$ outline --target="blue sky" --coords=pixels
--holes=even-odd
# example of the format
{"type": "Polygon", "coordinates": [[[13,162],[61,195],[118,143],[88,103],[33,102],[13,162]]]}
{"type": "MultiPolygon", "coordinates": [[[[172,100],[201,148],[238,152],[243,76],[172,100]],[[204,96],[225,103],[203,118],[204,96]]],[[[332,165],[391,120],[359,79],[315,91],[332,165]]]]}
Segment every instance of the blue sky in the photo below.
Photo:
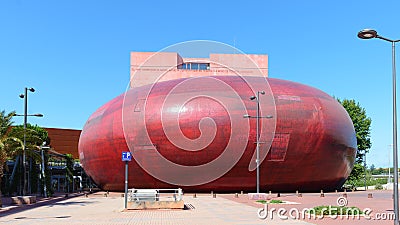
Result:
{"type": "MultiPolygon", "coordinates": [[[[375,28],[382,36],[400,40],[400,2],[393,0],[383,2],[367,0],[343,1],[297,0],[265,1],[136,1],[121,0],[115,1],[92,1],[8,0],[0,2],[0,74],[2,83],[0,91],[0,110],[23,112],[23,102],[18,96],[27,87],[33,87],[38,91],[29,94],[29,113],[44,113],[44,118],[29,118],[30,123],[46,127],[81,129],[88,118],[98,107],[125,91],[129,81],[129,52],[134,51],[157,51],[175,43],[192,40],[213,40],[233,45],[246,53],[269,54],[269,77],[291,80],[313,86],[339,98],[355,99],[366,109],[368,116],[373,119],[371,137],[373,146],[367,160],[369,164],[385,167],[389,165],[389,146],[392,142],[391,44],[380,40],[359,40],[356,33],[363,28],[375,28]]],[[[21,118],[15,118],[15,124],[22,124],[21,118]]]]}

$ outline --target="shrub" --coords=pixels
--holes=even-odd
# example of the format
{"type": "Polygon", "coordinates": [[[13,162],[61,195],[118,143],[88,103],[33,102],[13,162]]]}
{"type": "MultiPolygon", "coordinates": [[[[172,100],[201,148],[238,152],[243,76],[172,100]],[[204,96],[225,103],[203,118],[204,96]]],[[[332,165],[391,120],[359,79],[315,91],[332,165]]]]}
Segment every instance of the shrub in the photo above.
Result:
{"type": "Polygon", "coordinates": [[[275,200],[270,200],[269,203],[274,204],[280,204],[284,202],[282,200],[278,200],[274,199],[275,200]]]}
{"type": "Polygon", "coordinates": [[[268,203],[267,202],[266,200],[257,200],[256,202],[264,204],[268,203]]]}
{"type": "Polygon", "coordinates": [[[375,185],[375,189],[378,190],[382,190],[383,188],[382,184],[379,183],[375,185]]]}
{"type": "Polygon", "coordinates": [[[269,202],[265,200],[257,200],[256,202],[264,204],[268,203],[273,204],[280,204],[284,202],[281,200],[270,200],[269,202]]]}

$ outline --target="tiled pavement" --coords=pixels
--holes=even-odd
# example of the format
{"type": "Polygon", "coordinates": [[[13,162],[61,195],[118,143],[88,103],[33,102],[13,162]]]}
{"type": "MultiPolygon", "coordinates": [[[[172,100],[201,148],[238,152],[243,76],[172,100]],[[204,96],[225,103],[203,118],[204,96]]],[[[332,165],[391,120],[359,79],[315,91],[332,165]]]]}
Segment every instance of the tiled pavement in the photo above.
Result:
{"type": "MultiPolygon", "coordinates": [[[[369,208],[371,212],[368,217],[360,216],[360,218],[354,217],[350,217],[348,218],[344,217],[330,218],[328,215],[321,219],[317,217],[309,219],[305,218],[306,221],[320,225],[333,225],[337,224],[346,225],[390,225],[394,224],[393,218],[393,214],[392,191],[387,191],[383,190],[377,191],[372,190],[370,191],[365,191],[347,192],[347,207],[355,206],[363,210],[369,208]],[[372,194],[372,198],[368,198],[368,194],[372,194]],[[392,217],[389,219],[386,217],[392,217]]],[[[295,195],[297,194],[282,194],[278,198],[276,194],[272,194],[272,199],[278,199],[296,204],[270,204],[269,208],[275,207],[276,208],[283,208],[289,211],[294,208],[295,208],[301,211],[305,208],[310,208],[322,205],[337,205],[337,199],[343,196],[344,193],[325,193],[322,198],[319,193],[303,193],[301,198],[295,195]]],[[[224,198],[243,204],[256,207],[260,205],[254,201],[248,199],[247,195],[239,195],[236,199],[233,194],[228,195],[220,195],[224,198]]]]}
{"type": "Polygon", "coordinates": [[[123,198],[118,194],[112,194],[105,198],[101,192],[88,197],[80,196],[53,203],[46,205],[25,210],[14,210],[14,212],[9,212],[5,215],[0,213],[0,224],[66,224],[70,225],[77,224],[147,224],[205,224],[209,225],[218,224],[244,224],[248,225],[253,224],[311,224],[302,221],[288,220],[284,221],[280,220],[262,220],[258,218],[257,213],[258,207],[256,207],[229,200],[221,197],[213,198],[209,195],[197,195],[197,199],[190,195],[184,195],[184,202],[192,209],[184,210],[142,210],[123,212],[123,198]]]}

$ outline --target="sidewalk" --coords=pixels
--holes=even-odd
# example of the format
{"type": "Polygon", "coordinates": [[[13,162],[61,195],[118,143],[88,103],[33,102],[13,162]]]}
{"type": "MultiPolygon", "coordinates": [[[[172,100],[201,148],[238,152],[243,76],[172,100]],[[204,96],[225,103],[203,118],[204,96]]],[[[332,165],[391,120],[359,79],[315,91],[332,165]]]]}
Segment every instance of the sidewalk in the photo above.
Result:
{"type": "MultiPolygon", "coordinates": [[[[393,216],[392,192],[384,190],[372,190],[370,191],[365,191],[347,192],[347,207],[355,206],[363,210],[368,208],[371,209],[370,218],[362,216],[359,219],[350,217],[348,219],[344,217],[331,218],[325,215],[323,219],[315,218],[308,219],[308,217],[302,220],[312,223],[324,225],[331,225],[338,224],[351,225],[355,224],[372,225],[376,224],[383,225],[393,225],[393,218],[387,220],[387,217],[393,216]],[[368,198],[368,193],[372,194],[372,198],[368,198]]],[[[343,196],[343,193],[324,193],[325,197],[320,197],[320,193],[302,193],[302,197],[297,197],[295,193],[290,194],[281,194],[281,197],[277,197],[277,194],[272,194],[272,199],[277,199],[289,202],[289,204],[268,204],[269,209],[274,208],[278,209],[282,208],[287,211],[286,216],[289,216],[289,211],[294,208],[293,212],[301,211],[306,208],[311,208],[323,205],[329,205],[338,206],[337,199],[343,196]]],[[[254,200],[249,200],[247,195],[239,195],[237,199],[233,193],[229,195],[221,195],[221,197],[246,205],[262,208],[262,204],[258,203],[254,200]]],[[[276,215],[273,220],[281,220],[276,215]]]]}
{"type": "MultiPolygon", "coordinates": [[[[3,206],[0,209],[0,217],[14,213],[20,212],[23,211],[42,206],[58,202],[66,199],[66,193],[56,193],[54,196],[46,198],[38,196],[37,196],[35,204],[25,205],[20,205],[12,204],[11,197],[2,197],[2,202],[3,206]]],[[[84,193],[69,193],[67,198],[70,198],[84,195],[84,193]]]]}
{"type": "Polygon", "coordinates": [[[321,205],[337,205],[337,197],[342,197],[343,193],[325,193],[325,197],[320,197],[320,193],[302,193],[302,198],[293,194],[281,194],[280,198],[273,194],[272,198],[288,202],[291,204],[269,204],[267,207],[276,209],[272,219],[269,217],[264,220],[258,218],[257,211],[265,206],[253,200],[249,200],[247,194],[239,195],[236,199],[235,194],[217,194],[215,199],[211,194],[197,194],[195,199],[193,194],[185,193],[184,198],[186,210],[131,210],[126,213],[123,209],[124,198],[118,193],[111,193],[106,197],[105,192],[99,192],[84,196],[71,197],[66,199],[63,196],[29,206],[17,207],[8,210],[4,209],[0,210],[0,223],[15,224],[66,224],[70,225],[79,224],[202,224],[288,224],[292,225],[303,224],[318,224],[327,225],[342,224],[385,225],[393,224],[393,220],[376,219],[377,214],[389,215],[393,214],[392,191],[374,191],[366,191],[347,192],[347,206],[357,206],[362,210],[366,208],[371,208],[371,219],[367,220],[362,215],[360,219],[342,218],[330,218],[326,216],[320,219],[316,218],[297,220],[289,219],[283,220],[275,213],[281,208],[288,212],[293,208],[300,211],[305,208],[310,208],[321,205]],[[368,193],[372,194],[372,198],[368,198],[368,193]]]}
{"type": "Polygon", "coordinates": [[[123,212],[123,199],[120,193],[112,193],[107,197],[104,196],[104,192],[98,192],[85,197],[83,196],[71,198],[65,200],[7,215],[0,218],[0,223],[15,224],[66,224],[70,225],[77,224],[174,224],[204,224],[208,225],[215,224],[286,224],[290,225],[307,224],[306,222],[293,220],[281,221],[260,220],[257,216],[257,208],[252,206],[228,200],[219,196],[216,198],[206,194],[202,195],[198,194],[196,198],[188,194],[184,196],[185,205],[187,206],[188,210],[134,210],[127,212],[123,212]]]}

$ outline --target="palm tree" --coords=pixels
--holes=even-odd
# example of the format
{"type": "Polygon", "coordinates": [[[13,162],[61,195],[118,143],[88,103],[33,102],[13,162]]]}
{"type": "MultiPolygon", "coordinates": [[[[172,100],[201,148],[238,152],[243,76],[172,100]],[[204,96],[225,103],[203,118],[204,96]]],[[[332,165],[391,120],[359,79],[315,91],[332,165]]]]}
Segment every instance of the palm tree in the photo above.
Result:
{"type": "MultiPolygon", "coordinates": [[[[4,166],[10,152],[14,151],[17,149],[22,149],[23,145],[23,142],[19,139],[15,137],[9,135],[9,132],[13,123],[11,118],[15,115],[15,111],[9,112],[11,113],[6,114],[4,110],[0,112],[0,185],[1,183],[2,177],[4,173],[4,166]]],[[[0,207],[2,206],[1,197],[2,196],[1,187],[0,189],[0,207]]]]}
{"type": "MultiPolygon", "coordinates": [[[[9,131],[8,135],[16,138],[20,140],[24,140],[24,135],[25,133],[26,145],[24,150],[23,146],[23,142],[22,145],[15,145],[7,151],[8,158],[13,159],[15,162],[13,170],[9,179],[8,186],[9,193],[13,193],[13,186],[15,183],[15,176],[17,173],[18,164],[21,164],[21,159],[25,150],[26,159],[28,160],[27,163],[37,165],[35,164],[41,163],[40,146],[47,137],[47,133],[44,129],[37,126],[37,125],[33,126],[28,123],[26,129],[21,125],[11,127],[13,128],[9,131]]],[[[35,176],[34,172],[30,170],[29,176],[35,176]]],[[[35,188],[37,184],[31,182],[30,184],[35,188]]]]}

